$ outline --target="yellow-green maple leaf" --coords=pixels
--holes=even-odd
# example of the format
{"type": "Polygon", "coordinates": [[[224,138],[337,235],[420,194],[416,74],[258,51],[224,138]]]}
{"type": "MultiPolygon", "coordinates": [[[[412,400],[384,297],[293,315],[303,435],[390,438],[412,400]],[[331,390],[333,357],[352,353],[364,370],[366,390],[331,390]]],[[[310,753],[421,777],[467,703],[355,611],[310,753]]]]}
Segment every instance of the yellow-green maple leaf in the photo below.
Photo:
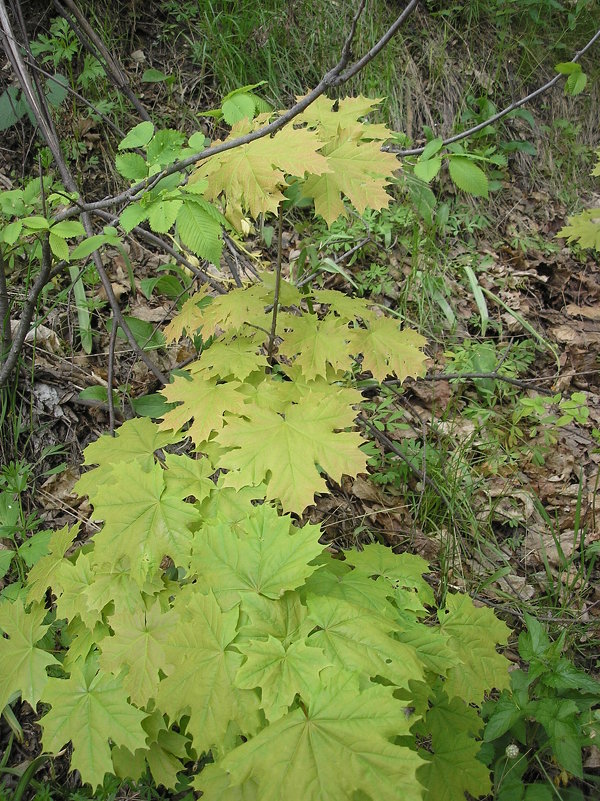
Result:
{"type": "Polygon", "coordinates": [[[172,494],[166,489],[162,467],[154,464],[150,471],[144,471],[134,462],[126,467],[115,468],[115,481],[113,485],[102,484],[89,498],[94,507],[93,519],[104,521],[104,527],[94,538],[94,556],[98,563],[115,565],[124,557],[129,560],[132,578],[142,587],[148,576],[157,570],[164,556],[170,556],[176,565],[186,567],[191,550],[191,535],[189,526],[197,522],[200,516],[191,504],[184,503],[177,494],[172,494]]]}
{"type": "MultiPolygon", "coordinates": [[[[407,718],[404,705],[393,697],[392,688],[374,685],[361,689],[357,674],[335,671],[327,683],[314,676],[306,708],[297,708],[265,728],[256,736],[228,753],[217,765],[229,774],[231,786],[243,785],[250,780],[259,784],[258,797],[263,801],[305,801],[312,798],[321,801],[347,801],[360,791],[383,801],[423,801],[423,789],[415,775],[422,761],[415,752],[404,746],[391,744],[391,738],[409,733],[412,722],[407,718]]],[[[202,789],[202,773],[196,785],[202,789]]],[[[206,801],[217,801],[216,796],[209,796],[206,801]]]]}
{"type": "Polygon", "coordinates": [[[100,645],[101,653],[99,662],[101,669],[118,676],[125,666],[128,670],[123,679],[123,687],[127,691],[132,702],[139,706],[146,706],[151,698],[155,696],[159,683],[159,671],[166,673],[170,666],[166,645],[173,627],[178,625],[178,617],[173,613],[165,614],[156,600],[148,609],[131,613],[125,612],[111,616],[110,623],[115,635],[103,639],[100,645]]]}
{"type": "Polygon", "coordinates": [[[417,377],[424,374],[426,355],[420,350],[426,343],[426,339],[412,329],[400,330],[396,321],[389,318],[380,318],[366,329],[354,329],[350,332],[352,341],[351,347],[357,356],[360,352],[363,357],[362,368],[371,371],[374,378],[381,382],[388,376],[394,374],[402,381],[410,376],[417,377]]]}
{"type": "Polygon", "coordinates": [[[65,526],[51,535],[48,546],[49,553],[45,556],[41,557],[31,569],[28,575],[27,584],[28,589],[27,598],[28,603],[41,600],[48,587],[52,586],[55,574],[63,560],[64,555],[78,534],[79,523],[73,527],[65,526]]]}
{"type": "Polygon", "coordinates": [[[285,185],[285,175],[301,177],[307,172],[317,175],[329,170],[328,162],[318,151],[323,145],[314,131],[286,126],[273,137],[266,137],[210,157],[200,164],[195,175],[208,179],[207,199],[215,200],[224,192],[228,199],[234,199],[255,218],[261,213],[276,213],[280,202],[285,199],[281,190],[285,185]]]}
{"type": "Polygon", "coordinates": [[[600,251],[600,208],[591,208],[585,210],[579,214],[568,218],[569,225],[563,227],[557,234],[558,237],[565,237],[569,243],[578,242],[580,247],[587,248],[591,248],[600,251]]]}
{"type": "Polygon", "coordinates": [[[359,213],[363,213],[367,208],[377,210],[387,207],[392,197],[384,190],[393,172],[398,169],[398,162],[393,154],[381,152],[379,142],[364,142],[340,137],[326,148],[327,161],[331,171],[320,175],[311,174],[302,187],[303,195],[314,199],[315,211],[330,225],[339,217],[346,214],[341,196],[346,196],[359,213]]]}
{"type": "Polygon", "coordinates": [[[345,371],[349,369],[352,359],[349,348],[348,324],[333,316],[329,316],[320,321],[315,315],[307,314],[301,316],[286,315],[282,322],[285,332],[280,333],[282,342],[279,348],[280,352],[291,358],[295,357],[294,364],[300,368],[305,379],[310,381],[318,376],[327,376],[327,364],[337,371],[345,371]]]}
{"type": "MultiPolygon", "coordinates": [[[[309,128],[316,128],[320,138],[327,141],[335,137],[341,129],[354,129],[360,119],[368,114],[382,102],[383,98],[349,97],[335,101],[321,95],[300,115],[296,118],[297,122],[306,123],[309,128]]],[[[385,140],[392,136],[391,130],[384,125],[359,124],[360,136],[366,139],[376,139],[385,140]]]]}
{"type": "Polygon", "coordinates": [[[164,387],[161,393],[169,403],[179,402],[179,405],[165,413],[162,421],[159,425],[161,429],[173,429],[177,431],[193,418],[193,422],[186,433],[190,436],[196,445],[208,440],[212,433],[221,430],[225,422],[224,414],[243,414],[245,403],[243,395],[238,392],[239,382],[231,382],[224,384],[217,384],[216,379],[208,380],[201,375],[195,375],[190,380],[178,375],[172,383],[164,387]]]}
{"type": "Polygon", "coordinates": [[[0,630],[5,636],[0,638],[0,709],[4,709],[16,692],[35,709],[48,680],[46,668],[51,665],[59,664],[56,658],[41,648],[36,647],[36,643],[43,637],[49,626],[42,623],[48,613],[43,604],[34,604],[27,612],[20,600],[11,603],[5,600],[0,605],[0,630]]]}
{"type": "Polygon", "coordinates": [[[244,381],[254,370],[267,368],[268,363],[266,357],[257,351],[259,346],[250,339],[244,338],[239,338],[229,342],[219,341],[212,344],[209,348],[204,350],[200,358],[187,368],[191,375],[201,375],[205,381],[214,377],[224,379],[231,377],[244,381]]]}
{"type": "Polygon", "coordinates": [[[205,285],[196,293],[187,299],[180,310],[166,327],[163,332],[167,342],[177,342],[186,334],[189,336],[193,335],[201,326],[202,314],[198,304],[203,301],[206,302],[208,295],[208,285],[205,285]]]}
{"type": "Polygon", "coordinates": [[[211,591],[204,595],[198,590],[189,596],[188,607],[194,618],[189,622],[184,622],[172,628],[166,647],[172,667],[168,669],[166,678],[161,681],[157,695],[157,706],[174,721],[184,714],[189,714],[188,733],[192,735],[195,750],[199,753],[222,744],[231,721],[240,720],[240,710],[243,706],[243,697],[247,692],[236,688],[234,684],[235,675],[242,661],[241,655],[228,647],[235,638],[240,611],[236,607],[223,613],[211,591]]]}
{"type": "Polygon", "coordinates": [[[284,417],[269,410],[253,407],[246,412],[247,419],[231,419],[224,430],[217,435],[217,443],[232,449],[221,457],[219,466],[230,470],[225,479],[226,485],[237,487],[267,482],[267,498],[280,500],[284,510],[300,513],[313,502],[315,493],[327,491],[326,484],[317,467],[322,469],[337,483],[343,475],[354,475],[366,469],[366,456],[359,450],[362,440],[359,434],[338,430],[352,424],[354,411],[339,402],[335,396],[321,398],[318,407],[309,394],[299,404],[289,407],[284,417]]]}
{"type": "Polygon", "coordinates": [[[265,308],[273,300],[267,288],[261,284],[256,284],[248,288],[242,289],[236,289],[226,294],[214,298],[211,304],[201,310],[201,318],[202,334],[205,339],[216,334],[219,330],[226,331],[236,331],[247,323],[264,325],[265,308]]]}
{"type": "Polygon", "coordinates": [[[127,747],[131,751],[145,747],[146,734],[141,725],[142,720],[148,715],[129,704],[120,678],[96,672],[94,659],[84,664],[75,664],[68,679],[50,678],[41,699],[52,707],[40,721],[43,732],[42,742],[45,752],[56,753],[71,740],[73,744],[72,769],[79,771],[83,782],[91,784],[94,789],[103,783],[105,774],[112,773],[112,767],[110,742],[127,747]]]}
{"type": "Polygon", "coordinates": [[[377,319],[376,314],[369,308],[374,304],[370,301],[365,299],[348,297],[345,293],[335,290],[313,290],[312,294],[316,302],[329,305],[331,310],[342,319],[348,322],[360,320],[368,321],[377,319]]]}

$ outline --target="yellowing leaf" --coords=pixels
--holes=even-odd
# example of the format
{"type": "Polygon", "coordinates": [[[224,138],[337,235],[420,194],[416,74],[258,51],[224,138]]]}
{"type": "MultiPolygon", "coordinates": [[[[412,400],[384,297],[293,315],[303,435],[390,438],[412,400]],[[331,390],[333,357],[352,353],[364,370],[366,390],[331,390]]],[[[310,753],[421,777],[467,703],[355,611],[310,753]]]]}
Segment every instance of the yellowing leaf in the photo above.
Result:
{"type": "Polygon", "coordinates": [[[51,535],[48,545],[49,553],[39,559],[29,572],[27,582],[28,591],[27,596],[27,603],[41,600],[48,587],[52,586],[54,576],[59,566],[63,560],[63,556],[78,534],[79,523],[73,527],[65,526],[51,535]]]}
{"type": "Polygon", "coordinates": [[[591,248],[600,251],[600,208],[593,208],[585,210],[579,214],[568,218],[569,225],[563,227],[557,234],[558,237],[565,237],[569,243],[577,242],[582,248],[591,248]]]}
{"type": "Polygon", "coordinates": [[[348,326],[343,322],[331,315],[320,321],[315,315],[306,314],[301,316],[286,315],[283,325],[287,330],[281,334],[282,340],[279,350],[290,358],[296,356],[294,364],[300,367],[305,380],[312,380],[318,376],[327,376],[327,364],[335,370],[348,371],[351,361],[349,346],[348,326]]]}
{"type": "Polygon", "coordinates": [[[184,503],[178,496],[167,491],[162,468],[156,464],[146,473],[134,461],[124,472],[123,478],[117,474],[113,485],[102,484],[90,498],[94,508],[93,519],[105,521],[104,527],[95,537],[94,555],[100,563],[116,564],[125,556],[129,561],[132,576],[141,587],[148,575],[157,570],[164,556],[170,556],[177,566],[187,566],[191,549],[191,536],[188,525],[197,522],[199,515],[192,505],[184,503]],[[130,471],[134,471],[135,481],[130,481],[130,471]]]}
{"type": "Polygon", "coordinates": [[[94,789],[103,782],[106,773],[113,773],[109,741],[126,747],[131,751],[145,747],[146,734],[140,724],[147,714],[129,704],[120,679],[96,672],[93,659],[84,665],[75,665],[69,679],[50,678],[43,694],[43,701],[53,706],[40,721],[43,732],[42,742],[45,751],[56,753],[71,740],[73,745],[72,768],[79,771],[83,782],[91,784],[94,789]]]}
{"type": "Polygon", "coordinates": [[[201,314],[202,334],[205,339],[215,334],[220,329],[224,331],[231,330],[237,330],[247,323],[264,324],[265,308],[271,301],[268,291],[263,285],[258,284],[246,289],[236,289],[226,294],[216,297],[209,306],[203,309],[201,314]]]}
{"type": "Polygon", "coordinates": [[[237,381],[218,385],[215,380],[207,380],[201,375],[196,375],[189,380],[181,376],[176,376],[172,384],[165,386],[161,393],[169,403],[180,402],[178,406],[165,413],[159,428],[179,430],[193,417],[193,421],[186,433],[190,436],[196,445],[208,440],[212,433],[221,429],[225,423],[224,414],[244,414],[244,397],[236,390],[240,386],[237,381]]]}
{"type": "Polygon", "coordinates": [[[201,290],[187,299],[178,313],[164,329],[165,338],[167,342],[175,342],[180,340],[186,332],[190,336],[198,330],[202,323],[202,313],[197,305],[208,297],[208,286],[203,286],[201,290]]]}
{"type": "Polygon", "coordinates": [[[409,682],[423,679],[423,670],[413,648],[393,638],[392,634],[397,627],[393,620],[342,600],[316,595],[307,597],[310,619],[320,629],[309,637],[308,642],[322,648],[326,656],[339,667],[364,673],[370,677],[380,676],[400,687],[408,688],[409,682]]]}
{"type": "Polygon", "coordinates": [[[302,187],[303,196],[314,198],[316,213],[323,217],[329,226],[337,217],[345,215],[342,195],[346,196],[361,215],[368,208],[378,210],[387,207],[391,198],[385,190],[389,178],[399,166],[395,156],[389,153],[382,153],[378,142],[359,142],[347,140],[337,142],[328,148],[327,159],[331,171],[320,175],[311,174],[302,187]]]}
{"type": "Polygon", "coordinates": [[[420,350],[426,342],[425,338],[410,329],[399,330],[397,322],[389,318],[381,318],[368,329],[355,329],[350,332],[352,336],[352,347],[355,354],[362,353],[362,368],[370,371],[376,380],[382,381],[389,375],[394,374],[402,381],[410,376],[417,377],[424,374],[426,356],[420,350]]]}
{"type": "MultiPolygon", "coordinates": [[[[349,97],[334,101],[322,95],[300,115],[296,118],[297,122],[304,122],[311,128],[316,128],[319,135],[324,141],[334,138],[340,130],[351,128],[355,127],[359,119],[367,115],[380,104],[383,98],[349,97]]],[[[361,136],[366,139],[378,139],[385,140],[393,134],[385,125],[360,125],[361,136]]]]}
{"type": "MultiPolygon", "coordinates": [[[[413,750],[390,743],[390,738],[407,733],[410,725],[401,702],[394,700],[390,688],[375,685],[361,691],[356,674],[339,673],[332,676],[328,683],[315,679],[306,710],[299,707],[265,728],[255,737],[231,751],[217,764],[230,775],[230,782],[234,787],[254,780],[258,785],[258,797],[263,801],[305,801],[312,798],[321,801],[348,801],[358,791],[384,801],[398,801],[400,791],[402,801],[422,801],[423,790],[415,775],[422,762],[413,750]]],[[[202,787],[201,776],[197,786],[202,787]]]]}
{"type": "Polygon", "coordinates": [[[285,174],[303,177],[305,173],[320,174],[329,169],[327,160],[318,151],[322,143],[313,131],[287,126],[273,137],[266,137],[208,158],[198,168],[195,174],[208,179],[206,196],[215,201],[224,191],[227,197],[235,198],[255,219],[260,213],[276,213],[279,203],[285,199],[281,191],[285,184],[285,174]]]}
{"type": "Polygon", "coordinates": [[[369,307],[374,304],[367,300],[358,298],[352,298],[342,292],[334,290],[314,290],[312,294],[316,302],[329,305],[331,309],[343,320],[350,322],[358,320],[376,320],[375,314],[369,307]]]}
{"type": "Polygon", "coordinates": [[[338,432],[339,429],[351,424],[354,413],[350,408],[341,406],[335,397],[323,398],[317,407],[308,394],[300,404],[290,407],[283,417],[267,409],[253,408],[247,411],[248,419],[232,419],[224,430],[217,435],[217,443],[232,449],[221,457],[220,465],[230,470],[225,479],[226,485],[238,487],[267,482],[267,498],[280,500],[285,510],[300,513],[314,501],[314,494],[326,490],[325,480],[320,476],[317,464],[335,481],[339,482],[343,474],[354,475],[365,470],[367,457],[358,449],[363,442],[357,433],[338,432]]]}
{"type": "Polygon", "coordinates": [[[278,516],[275,510],[266,503],[255,509],[232,530],[229,524],[206,525],[196,536],[191,567],[203,585],[213,588],[220,605],[227,610],[241,601],[244,610],[247,596],[251,601],[258,596],[273,599],[281,598],[285,592],[300,587],[317,568],[309,563],[324,550],[318,541],[320,531],[311,525],[296,530],[287,518],[278,516]]]}
{"type": "MultiPolygon", "coordinates": [[[[178,438],[161,430],[148,418],[134,418],[123,423],[117,431],[115,437],[103,435],[86,447],[84,453],[84,464],[88,465],[93,464],[104,466],[137,460],[143,469],[150,469],[154,463],[154,452],[169,444],[177,442],[178,438]]],[[[94,481],[98,482],[99,476],[95,473],[94,481]]]]}
{"type": "Polygon", "coordinates": [[[167,677],[161,681],[157,695],[158,708],[167,712],[172,720],[178,720],[183,713],[191,716],[186,730],[192,735],[195,750],[200,753],[222,743],[230,722],[240,718],[239,709],[244,691],[236,689],[233,680],[242,660],[241,654],[227,648],[235,637],[240,610],[235,607],[228,612],[222,612],[212,593],[205,595],[195,592],[189,600],[188,608],[193,614],[193,620],[173,627],[167,643],[167,647],[172,668],[167,671],[167,677]]]}
{"type": "Polygon", "coordinates": [[[0,709],[4,709],[12,698],[12,694],[17,693],[35,709],[48,680],[46,669],[49,665],[59,664],[57,659],[46,651],[36,647],[36,643],[43,637],[49,627],[42,624],[48,612],[42,604],[35,604],[29,611],[25,611],[22,601],[9,602],[4,600],[0,605],[0,629],[6,637],[0,638],[0,709]]]}
{"type": "Polygon", "coordinates": [[[193,496],[196,500],[201,501],[208,497],[215,486],[210,477],[215,471],[207,458],[194,459],[187,455],[167,454],[166,459],[167,470],[164,475],[166,488],[169,494],[182,498],[193,496]]]}

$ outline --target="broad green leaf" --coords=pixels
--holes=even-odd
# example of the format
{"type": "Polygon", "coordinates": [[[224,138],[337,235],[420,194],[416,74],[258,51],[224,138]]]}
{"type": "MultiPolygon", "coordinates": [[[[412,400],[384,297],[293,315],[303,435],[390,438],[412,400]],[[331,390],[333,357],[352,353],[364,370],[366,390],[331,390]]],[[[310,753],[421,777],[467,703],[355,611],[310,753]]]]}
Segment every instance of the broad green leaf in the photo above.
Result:
{"type": "Polygon", "coordinates": [[[353,298],[342,292],[335,290],[324,290],[313,290],[312,294],[314,298],[318,303],[327,304],[335,313],[338,317],[347,322],[352,322],[360,320],[370,321],[376,319],[374,314],[370,307],[372,304],[369,300],[358,298],[353,298]]]}
{"type": "Polygon", "coordinates": [[[166,465],[167,469],[164,475],[166,488],[170,494],[183,498],[192,496],[198,501],[204,501],[216,487],[210,477],[215,471],[207,458],[194,459],[187,455],[180,455],[168,453],[166,457],[166,465]]]}
{"type": "Polygon", "coordinates": [[[263,481],[267,482],[267,498],[280,500],[285,510],[300,513],[313,502],[315,493],[326,491],[326,483],[319,473],[319,468],[326,472],[333,481],[340,482],[342,475],[354,475],[366,469],[366,456],[359,450],[362,440],[358,433],[339,432],[338,429],[352,424],[354,414],[353,410],[340,404],[334,396],[323,399],[317,408],[309,395],[299,404],[288,408],[285,418],[267,409],[251,408],[246,413],[248,419],[231,419],[223,431],[218,433],[216,440],[219,445],[233,449],[221,457],[220,465],[230,470],[225,479],[226,485],[238,487],[257,485],[263,481]]]}
{"type": "MultiPolygon", "coordinates": [[[[336,560],[326,560],[324,569],[313,574],[306,582],[305,592],[333,599],[338,599],[351,604],[365,611],[389,618],[393,625],[399,615],[390,600],[392,592],[388,585],[375,581],[368,576],[357,571],[349,571],[339,575],[331,569],[332,565],[336,564],[336,560]]],[[[323,564],[322,558],[318,563],[323,564]]]]}
{"type": "Polygon", "coordinates": [[[98,613],[88,608],[85,599],[87,590],[95,583],[95,577],[91,565],[91,553],[84,553],[80,549],[77,553],[77,558],[75,562],[63,560],[56,570],[53,589],[56,596],[56,610],[58,619],[63,618],[72,622],[78,615],[89,630],[93,630],[98,620],[98,613]]]}
{"type": "Polygon", "coordinates": [[[236,647],[247,658],[236,674],[235,685],[243,689],[261,688],[261,707],[264,711],[268,721],[272,722],[286,714],[297,693],[309,697],[311,693],[311,686],[321,671],[332,664],[319,647],[308,647],[302,640],[291,643],[287,648],[276,638],[270,635],[266,641],[256,640],[236,647]]]}
{"type": "Polygon", "coordinates": [[[446,699],[436,701],[428,713],[424,724],[427,731],[431,732],[433,756],[422,754],[429,762],[419,770],[418,774],[427,788],[426,801],[462,801],[467,793],[476,798],[489,793],[491,786],[489,769],[477,759],[481,744],[475,738],[481,727],[481,721],[475,710],[469,707],[461,699],[455,698],[450,701],[446,699]]]}
{"type": "Polygon", "coordinates": [[[381,318],[369,325],[369,329],[355,329],[351,331],[351,348],[355,354],[362,354],[362,368],[370,371],[375,379],[381,382],[389,375],[394,374],[402,381],[411,376],[416,378],[424,374],[426,356],[421,350],[427,340],[411,329],[400,330],[396,321],[390,318],[381,318]]]}
{"type": "Polygon", "coordinates": [[[41,557],[29,572],[27,580],[28,593],[26,602],[41,601],[47,589],[52,586],[56,572],[63,561],[64,554],[78,535],[79,523],[73,527],[65,526],[61,529],[53,533],[48,544],[48,555],[41,557]]]}
{"type": "Polygon", "coordinates": [[[451,700],[455,696],[469,703],[481,703],[485,693],[494,688],[501,690],[509,687],[508,660],[496,652],[496,644],[505,644],[508,638],[509,630],[505,624],[496,618],[491,609],[475,607],[468,596],[448,595],[446,601],[446,609],[438,613],[442,630],[448,637],[448,645],[463,663],[450,669],[444,687],[446,693],[451,700]]]}
{"type": "Polygon", "coordinates": [[[170,656],[166,647],[168,638],[174,627],[179,624],[176,614],[164,614],[158,602],[156,602],[146,610],[132,613],[124,612],[111,616],[110,625],[114,632],[113,636],[103,639],[101,643],[100,669],[118,676],[125,666],[128,670],[123,679],[123,686],[133,703],[141,707],[146,706],[151,698],[155,698],[159,683],[159,670],[166,674],[170,666],[170,656]]]}
{"type": "Polygon", "coordinates": [[[105,564],[94,564],[94,582],[82,591],[83,602],[89,611],[93,610],[98,618],[109,604],[112,606],[111,620],[113,615],[121,617],[126,614],[131,614],[145,610],[148,598],[160,592],[164,587],[159,576],[155,575],[148,578],[141,588],[131,576],[131,570],[128,560],[124,559],[115,565],[105,564]]]}
{"type": "Polygon", "coordinates": [[[224,101],[222,105],[222,110],[225,121],[230,126],[245,118],[252,119],[254,115],[256,106],[252,95],[245,93],[239,93],[224,101]]]}
{"type": "Polygon", "coordinates": [[[125,556],[130,562],[132,576],[141,587],[149,574],[158,569],[164,556],[171,556],[176,566],[188,566],[191,549],[191,535],[189,526],[197,522],[199,515],[192,505],[184,503],[177,494],[170,493],[165,486],[163,470],[159,465],[154,465],[145,472],[139,462],[134,461],[127,465],[121,464],[115,466],[111,474],[113,481],[89,490],[90,501],[94,508],[92,519],[104,521],[104,527],[95,537],[94,554],[97,562],[115,565],[125,556]],[[130,480],[132,470],[136,478],[134,482],[130,480]]]}
{"type": "Polygon", "coordinates": [[[50,626],[42,624],[48,612],[42,604],[34,604],[28,612],[21,601],[17,600],[13,603],[6,601],[0,602],[0,629],[4,635],[0,640],[0,709],[4,709],[15,692],[31,705],[34,711],[48,680],[46,669],[49,665],[59,664],[58,660],[46,651],[36,647],[36,643],[44,636],[50,626]]]}
{"type": "Polygon", "coordinates": [[[113,773],[109,742],[126,747],[131,751],[145,747],[146,734],[140,724],[147,714],[129,704],[120,678],[96,672],[94,662],[90,661],[84,665],[75,665],[68,679],[50,678],[43,694],[43,701],[51,705],[51,710],[44,715],[40,722],[43,732],[42,742],[45,751],[56,753],[71,740],[73,745],[72,768],[79,771],[83,782],[91,784],[94,789],[103,782],[106,773],[113,773]]]}
{"type": "Polygon", "coordinates": [[[427,561],[416,555],[407,553],[395,554],[390,548],[377,543],[367,545],[360,551],[352,550],[345,553],[346,561],[354,567],[356,571],[371,576],[385,578],[390,584],[405,588],[415,589],[424,602],[430,605],[434,605],[434,597],[430,586],[423,578],[423,574],[429,571],[427,561]]]}
{"type": "Polygon", "coordinates": [[[181,199],[159,199],[149,207],[148,222],[153,232],[160,233],[167,233],[175,223],[183,202],[181,199]]]}
{"type": "Polygon", "coordinates": [[[167,677],[161,681],[157,695],[157,706],[174,721],[184,714],[190,715],[187,731],[192,735],[195,750],[200,753],[223,743],[230,721],[237,720],[243,728],[240,711],[243,707],[245,691],[236,689],[234,682],[235,675],[242,662],[242,655],[228,648],[235,637],[240,612],[236,606],[227,612],[222,612],[213,594],[203,595],[197,590],[190,598],[187,609],[194,615],[192,622],[183,622],[172,628],[166,647],[172,667],[167,670],[167,677]]]}
{"type": "Polygon", "coordinates": [[[119,222],[125,233],[128,233],[145,220],[148,216],[148,209],[137,202],[134,202],[125,208],[119,217],[119,222]]]}
{"type": "Polygon", "coordinates": [[[222,224],[206,210],[206,205],[190,199],[184,202],[177,216],[177,232],[183,244],[199,257],[207,260],[215,265],[219,265],[223,244],[221,234],[222,224]]]}
{"type": "Polygon", "coordinates": [[[136,153],[122,153],[115,156],[115,165],[119,173],[127,179],[135,182],[140,181],[147,177],[148,173],[148,168],[145,159],[140,155],[136,153]]]}
{"type": "Polygon", "coordinates": [[[461,156],[452,156],[449,160],[448,168],[451,179],[458,188],[472,195],[477,196],[488,197],[488,190],[489,184],[488,179],[484,172],[467,157],[461,156]]]}
{"type": "Polygon", "coordinates": [[[201,316],[202,334],[205,339],[216,334],[218,330],[229,331],[237,330],[249,322],[255,322],[265,317],[265,307],[271,302],[271,297],[263,285],[258,284],[246,289],[237,289],[213,299],[212,303],[201,310],[201,316]]]}
{"type": "Polygon", "coordinates": [[[218,523],[205,526],[196,536],[193,549],[192,568],[204,585],[212,588],[221,606],[228,609],[241,601],[243,609],[246,594],[274,599],[281,598],[285,592],[299,587],[318,567],[309,563],[322,552],[323,547],[319,542],[319,530],[312,526],[304,526],[301,530],[291,526],[289,518],[278,516],[275,510],[266,503],[252,511],[250,515],[238,523],[232,532],[230,525],[218,523]]]}
{"type": "Polygon", "coordinates": [[[396,640],[392,635],[396,628],[395,623],[387,618],[345,601],[316,595],[309,595],[307,600],[310,619],[319,629],[308,638],[309,644],[322,648],[326,656],[338,667],[360,672],[372,678],[380,676],[399,687],[408,688],[409,682],[423,679],[422,667],[412,647],[396,640]]]}
{"type": "Polygon", "coordinates": [[[443,140],[440,136],[429,141],[425,147],[420,157],[419,161],[425,161],[431,159],[439,153],[443,146],[443,140]]]}
{"type": "Polygon", "coordinates": [[[442,159],[438,157],[425,160],[421,160],[414,165],[414,172],[415,176],[426,183],[430,183],[437,175],[441,169],[442,159]]]}
{"type": "Polygon", "coordinates": [[[542,724],[548,736],[552,751],[559,764],[566,770],[578,778],[583,778],[582,755],[581,751],[585,741],[581,733],[581,725],[578,720],[579,710],[576,701],[557,698],[544,698],[536,702],[534,713],[536,721],[542,724]]]}
{"type": "Polygon", "coordinates": [[[313,681],[313,691],[305,709],[298,708],[264,729],[256,736],[229,753],[217,764],[230,775],[233,787],[254,780],[258,785],[258,797],[263,801],[306,801],[312,799],[323,801],[348,801],[358,790],[383,801],[397,801],[400,787],[403,801],[421,801],[423,791],[415,774],[422,762],[414,752],[403,746],[392,745],[389,738],[407,733],[410,725],[402,704],[393,698],[390,688],[375,686],[360,690],[356,674],[338,673],[330,676],[327,683],[319,677],[313,681]]]}
{"type": "Polygon", "coordinates": [[[118,147],[119,150],[141,148],[148,144],[154,133],[154,126],[150,121],[146,121],[139,124],[129,131],[125,138],[120,143],[118,147]]]}
{"type": "Polygon", "coordinates": [[[286,647],[297,640],[304,640],[314,626],[308,619],[308,613],[306,608],[301,602],[298,594],[292,591],[288,591],[275,600],[256,594],[248,593],[244,595],[243,602],[244,617],[240,627],[240,635],[249,639],[265,639],[272,636],[279,640],[286,647]]]}
{"type": "Polygon", "coordinates": [[[64,239],[81,236],[85,236],[85,230],[81,222],[77,220],[66,220],[53,224],[51,228],[51,233],[64,239]]]}
{"type": "Polygon", "coordinates": [[[146,149],[146,157],[149,165],[156,165],[163,167],[170,165],[180,157],[183,144],[185,140],[184,134],[176,130],[170,129],[162,129],[157,131],[153,138],[148,143],[146,149]]]}

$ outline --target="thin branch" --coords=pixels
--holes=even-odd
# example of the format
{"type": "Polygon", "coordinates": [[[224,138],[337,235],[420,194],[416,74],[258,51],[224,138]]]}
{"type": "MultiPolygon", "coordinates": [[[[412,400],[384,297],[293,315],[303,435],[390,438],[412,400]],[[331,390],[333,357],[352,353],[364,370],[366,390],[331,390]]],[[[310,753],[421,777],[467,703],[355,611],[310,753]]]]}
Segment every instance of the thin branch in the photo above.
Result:
{"type": "MultiPolygon", "coordinates": [[[[529,379],[517,379],[495,371],[489,372],[453,373],[430,374],[425,376],[418,380],[433,381],[463,380],[491,379],[506,383],[524,389],[531,389],[533,384],[537,383],[540,379],[539,378],[529,379]]],[[[533,387],[542,394],[553,395],[552,391],[543,388],[537,387],[533,387]]],[[[392,380],[390,381],[385,381],[384,384],[401,383],[397,381],[392,380]]],[[[547,380],[555,380],[555,376],[547,380]]]]}
{"type": "Polygon", "coordinates": [[[282,258],[283,222],[283,207],[280,202],[278,212],[278,232],[277,255],[275,282],[275,286],[272,315],[271,326],[269,337],[267,358],[270,364],[272,364],[275,344],[277,320],[281,280],[282,258]]]}
{"type": "Polygon", "coordinates": [[[10,350],[12,342],[10,306],[8,292],[6,277],[6,266],[2,247],[0,244],[0,364],[4,360],[5,356],[10,350]]]}
{"type": "MultiPolygon", "coordinates": [[[[342,49],[342,54],[337,64],[325,74],[316,87],[286,112],[265,126],[243,136],[214,145],[169,166],[155,176],[140,181],[118,195],[83,205],[85,210],[93,212],[99,209],[109,208],[119,204],[131,202],[137,194],[143,192],[163,178],[193,165],[199,161],[273,134],[293,120],[329,89],[338,86],[356,73],[358,63],[361,69],[377,55],[417,5],[417,0],[411,0],[396,21],[378,42],[360,61],[347,68],[350,55],[350,45],[345,45],[351,40],[349,35],[342,49]]],[[[80,210],[72,206],[55,217],[57,221],[76,215],[80,210]]]]}
{"type": "Polygon", "coordinates": [[[87,20],[73,0],[63,0],[63,3],[54,0],[54,5],[61,16],[63,16],[86,49],[105,66],[107,72],[117,87],[127,98],[135,108],[141,118],[146,121],[150,121],[151,117],[139,99],[131,89],[127,77],[116,60],[110,53],[102,40],[89,24],[87,20]]]}
{"type": "MultiPolygon", "coordinates": [[[[442,147],[462,140],[498,121],[510,113],[531,101],[556,85],[564,76],[559,73],[540,87],[519,100],[512,103],[508,106],[490,117],[484,121],[460,133],[454,135],[444,140],[442,147]]],[[[570,63],[577,63],[582,56],[591,48],[600,37],[600,28],[583,48],[575,53],[570,63]]],[[[398,150],[393,147],[386,147],[385,149],[401,157],[422,154],[426,146],[403,150],[398,150]]]]}
{"type": "Polygon", "coordinates": [[[107,392],[109,423],[109,430],[110,436],[115,436],[115,414],[113,390],[114,372],[115,349],[118,327],[115,317],[113,315],[112,324],[109,341],[108,364],[107,369],[107,392]]]}

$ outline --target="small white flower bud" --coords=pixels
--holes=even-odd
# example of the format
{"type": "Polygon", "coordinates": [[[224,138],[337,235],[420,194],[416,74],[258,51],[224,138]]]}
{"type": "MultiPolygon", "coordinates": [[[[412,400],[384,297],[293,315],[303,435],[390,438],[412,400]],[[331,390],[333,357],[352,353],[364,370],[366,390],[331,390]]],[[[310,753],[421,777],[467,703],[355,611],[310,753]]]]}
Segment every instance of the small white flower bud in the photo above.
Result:
{"type": "Polygon", "coordinates": [[[505,750],[505,754],[508,759],[516,759],[519,755],[520,751],[518,746],[515,744],[509,744],[505,750]]]}

